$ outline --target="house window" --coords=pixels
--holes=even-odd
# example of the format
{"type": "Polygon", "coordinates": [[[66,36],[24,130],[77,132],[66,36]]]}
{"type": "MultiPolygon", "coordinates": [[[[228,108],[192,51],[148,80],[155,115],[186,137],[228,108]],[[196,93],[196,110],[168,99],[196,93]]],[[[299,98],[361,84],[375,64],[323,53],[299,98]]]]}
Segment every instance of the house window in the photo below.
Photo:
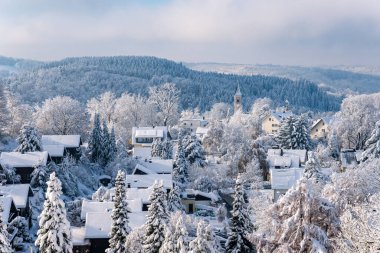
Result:
{"type": "Polygon", "coordinates": [[[189,214],[195,213],[194,212],[194,206],[191,202],[189,205],[189,214]]]}
{"type": "Polygon", "coordinates": [[[183,124],[186,125],[186,123],[183,124]]]}
{"type": "Polygon", "coordinates": [[[325,129],[322,129],[322,132],[325,133],[325,129]]]}
{"type": "Polygon", "coordinates": [[[269,121],[271,121],[271,118],[269,118],[269,121]]]}
{"type": "Polygon", "coordinates": [[[318,132],[318,129],[317,129],[314,131],[318,132]]]}

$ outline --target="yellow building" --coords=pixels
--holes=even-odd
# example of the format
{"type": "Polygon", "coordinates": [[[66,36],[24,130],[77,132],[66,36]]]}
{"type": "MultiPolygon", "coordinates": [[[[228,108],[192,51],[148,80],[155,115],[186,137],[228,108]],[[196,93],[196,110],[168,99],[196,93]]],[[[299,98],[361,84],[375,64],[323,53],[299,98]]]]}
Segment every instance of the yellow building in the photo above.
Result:
{"type": "Polygon", "coordinates": [[[316,139],[327,138],[328,133],[331,120],[329,120],[331,119],[321,118],[315,121],[310,129],[310,136],[312,139],[316,139]]]}
{"type": "Polygon", "coordinates": [[[292,115],[292,112],[290,111],[279,111],[281,112],[276,111],[272,111],[267,117],[265,117],[262,123],[262,128],[264,132],[270,135],[275,135],[277,134],[282,122],[288,117],[292,115]]]}

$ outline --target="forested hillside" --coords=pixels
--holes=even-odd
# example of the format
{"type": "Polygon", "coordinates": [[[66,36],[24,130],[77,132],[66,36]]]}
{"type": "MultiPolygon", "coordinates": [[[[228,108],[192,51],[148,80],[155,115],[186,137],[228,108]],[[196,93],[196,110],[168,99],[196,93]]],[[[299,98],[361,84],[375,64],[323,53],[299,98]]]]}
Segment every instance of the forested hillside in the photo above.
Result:
{"type": "Polygon", "coordinates": [[[293,107],[325,111],[338,109],[341,99],[327,94],[313,83],[305,80],[294,81],[290,79],[266,76],[247,76],[201,72],[189,69],[182,64],[167,60],[153,57],[84,57],[80,58],[70,58],[38,66],[30,71],[25,71],[2,80],[5,85],[9,87],[11,91],[20,95],[26,103],[37,103],[58,95],[67,95],[84,102],[106,91],[111,91],[118,95],[127,92],[146,95],[150,86],[162,84],[166,82],[174,82],[181,93],[181,105],[184,109],[198,107],[203,111],[209,109],[215,102],[225,102],[232,103],[233,95],[238,84],[240,85],[243,95],[243,102],[247,110],[251,106],[254,100],[259,97],[269,97],[279,106],[287,99],[293,107]]]}

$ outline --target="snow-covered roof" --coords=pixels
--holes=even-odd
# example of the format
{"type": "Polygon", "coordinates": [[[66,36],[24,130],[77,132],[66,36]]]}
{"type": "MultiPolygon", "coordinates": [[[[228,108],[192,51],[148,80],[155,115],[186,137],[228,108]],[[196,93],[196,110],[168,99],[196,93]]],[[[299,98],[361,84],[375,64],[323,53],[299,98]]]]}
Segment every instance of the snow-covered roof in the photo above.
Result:
{"type": "Polygon", "coordinates": [[[133,230],[138,228],[144,225],[146,221],[147,217],[147,212],[137,212],[135,213],[128,213],[129,222],[128,223],[129,227],[133,230]]]}
{"type": "Polygon", "coordinates": [[[280,149],[268,149],[267,154],[270,155],[281,155],[282,150],[280,149]]]}
{"type": "Polygon", "coordinates": [[[151,153],[152,149],[151,147],[134,147],[133,150],[133,155],[134,157],[143,158],[147,158],[151,157],[151,153]]]}
{"type": "Polygon", "coordinates": [[[283,149],[283,156],[289,156],[294,155],[299,157],[301,163],[305,163],[307,158],[307,150],[303,149],[305,150],[295,149],[283,149]]]}
{"type": "Polygon", "coordinates": [[[294,114],[290,111],[271,111],[271,113],[266,117],[270,117],[275,118],[280,122],[282,122],[282,121],[290,116],[291,116],[294,114]]]}
{"type": "Polygon", "coordinates": [[[112,211],[107,211],[109,212],[98,212],[94,213],[94,212],[87,213],[86,218],[85,229],[85,233],[84,237],[87,239],[94,239],[109,238],[109,237],[111,230],[112,219],[111,217],[112,211]]]}
{"type": "Polygon", "coordinates": [[[142,207],[143,203],[141,198],[137,198],[135,199],[127,199],[128,207],[127,205],[127,210],[132,213],[140,212],[142,211],[142,207]]]}
{"type": "Polygon", "coordinates": [[[138,161],[142,164],[137,164],[133,173],[131,174],[135,174],[136,169],[143,171],[147,174],[171,174],[173,169],[173,160],[171,159],[165,159],[167,160],[159,159],[141,159],[138,161]]]}
{"type": "Polygon", "coordinates": [[[159,126],[155,127],[134,127],[133,129],[135,139],[140,137],[143,138],[162,138],[165,136],[163,135],[167,133],[167,127],[163,126],[159,126]]]}
{"type": "MultiPolygon", "coordinates": [[[[154,188],[150,187],[145,189],[131,188],[127,188],[126,191],[126,196],[128,204],[130,203],[130,201],[134,201],[137,199],[143,204],[150,203],[150,202],[149,198],[154,188]]],[[[136,206],[132,208],[131,209],[131,213],[132,211],[137,209],[136,206]]],[[[136,202],[131,202],[131,206],[132,205],[137,205],[136,202]]],[[[140,212],[142,209],[141,207],[140,212]]]]}
{"type": "Polygon", "coordinates": [[[85,227],[71,227],[71,230],[72,242],[74,246],[78,246],[89,245],[90,243],[91,242],[87,239],[85,239],[85,227]]]}
{"type": "Polygon", "coordinates": [[[270,169],[271,183],[272,190],[273,189],[288,189],[292,187],[296,181],[302,177],[304,170],[303,168],[290,168],[288,169],[270,169]]]}
{"type": "Polygon", "coordinates": [[[163,183],[164,188],[168,189],[172,188],[172,175],[170,174],[148,174],[146,175],[126,175],[126,184],[130,184],[130,188],[146,188],[150,187],[154,184],[156,180],[164,182],[163,183]]]}
{"type": "Polygon", "coordinates": [[[63,157],[64,155],[64,151],[65,147],[62,145],[43,145],[42,147],[44,151],[47,151],[51,157],[63,157]]]}
{"type": "Polygon", "coordinates": [[[11,208],[13,200],[12,197],[8,197],[2,196],[0,198],[0,203],[3,209],[3,211],[1,213],[1,217],[3,222],[7,223],[9,219],[11,208]]]}
{"type": "Polygon", "coordinates": [[[202,196],[208,198],[212,201],[218,201],[219,199],[219,198],[216,194],[212,193],[207,193],[202,191],[191,189],[186,189],[184,193],[183,194],[183,198],[187,198],[188,195],[198,196],[196,195],[202,196]]]}
{"type": "Polygon", "coordinates": [[[268,162],[270,167],[278,167],[276,166],[283,167],[291,167],[292,161],[293,160],[289,157],[274,155],[270,156],[268,156],[268,162]]]}
{"type": "Polygon", "coordinates": [[[83,200],[81,211],[81,219],[85,219],[87,214],[87,213],[96,212],[106,212],[113,209],[114,207],[114,202],[102,202],[86,200],[83,200]]]}
{"type": "Polygon", "coordinates": [[[41,141],[42,145],[42,146],[47,145],[62,145],[66,148],[75,148],[80,146],[80,135],[42,135],[41,141]]]}
{"type": "Polygon", "coordinates": [[[326,125],[330,125],[332,123],[333,119],[332,117],[322,117],[324,118],[320,118],[314,121],[310,129],[313,129],[319,122],[323,121],[326,125]]]}
{"type": "Polygon", "coordinates": [[[25,208],[27,205],[28,198],[29,196],[33,196],[33,193],[31,189],[29,184],[7,184],[9,185],[4,185],[0,186],[0,194],[4,196],[12,197],[13,200],[15,204],[16,208],[25,208]]]}
{"type": "Polygon", "coordinates": [[[48,156],[48,152],[44,151],[42,152],[27,152],[23,154],[19,152],[2,152],[0,158],[0,162],[2,166],[6,166],[7,165],[11,167],[17,168],[24,167],[29,167],[44,166],[47,164],[48,156]]]}
{"type": "Polygon", "coordinates": [[[197,127],[196,131],[196,135],[206,135],[208,133],[209,129],[210,128],[204,127],[197,127]]]}

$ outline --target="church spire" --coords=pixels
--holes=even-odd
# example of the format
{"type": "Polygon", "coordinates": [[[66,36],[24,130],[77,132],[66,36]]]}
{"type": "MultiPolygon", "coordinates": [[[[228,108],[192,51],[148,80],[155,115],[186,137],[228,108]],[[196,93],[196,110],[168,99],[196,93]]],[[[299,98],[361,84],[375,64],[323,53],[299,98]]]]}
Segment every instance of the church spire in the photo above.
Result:
{"type": "Polygon", "coordinates": [[[238,95],[238,96],[242,96],[242,94],[240,90],[240,86],[239,83],[236,91],[235,96],[238,95]]]}
{"type": "Polygon", "coordinates": [[[242,110],[242,94],[240,90],[240,86],[238,83],[238,86],[236,90],[236,92],[234,96],[234,111],[235,113],[240,110],[241,112],[242,110]]]}

